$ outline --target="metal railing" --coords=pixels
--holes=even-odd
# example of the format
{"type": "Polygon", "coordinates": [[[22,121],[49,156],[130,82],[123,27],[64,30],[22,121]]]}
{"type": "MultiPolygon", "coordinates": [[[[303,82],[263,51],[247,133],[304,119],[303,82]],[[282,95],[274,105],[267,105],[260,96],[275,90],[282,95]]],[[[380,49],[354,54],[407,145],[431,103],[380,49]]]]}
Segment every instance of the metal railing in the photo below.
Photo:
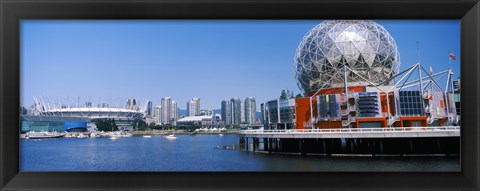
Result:
{"type": "Polygon", "coordinates": [[[298,129],[276,130],[244,130],[240,131],[240,134],[292,134],[315,133],[364,133],[387,132],[417,132],[440,131],[460,131],[460,126],[432,126],[428,127],[395,127],[389,128],[391,127],[381,128],[348,128],[326,129],[298,129]]]}

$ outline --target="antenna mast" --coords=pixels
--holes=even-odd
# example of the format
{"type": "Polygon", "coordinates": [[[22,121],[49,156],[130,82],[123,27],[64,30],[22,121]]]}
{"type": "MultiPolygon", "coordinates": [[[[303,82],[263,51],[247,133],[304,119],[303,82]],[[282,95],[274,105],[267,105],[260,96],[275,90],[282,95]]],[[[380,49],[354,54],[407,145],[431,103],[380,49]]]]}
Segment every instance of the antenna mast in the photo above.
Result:
{"type": "Polygon", "coordinates": [[[420,63],[421,62],[420,57],[420,51],[419,46],[419,42],[417,41],[416,45],[417,43],[417,62],[420,63]]]}

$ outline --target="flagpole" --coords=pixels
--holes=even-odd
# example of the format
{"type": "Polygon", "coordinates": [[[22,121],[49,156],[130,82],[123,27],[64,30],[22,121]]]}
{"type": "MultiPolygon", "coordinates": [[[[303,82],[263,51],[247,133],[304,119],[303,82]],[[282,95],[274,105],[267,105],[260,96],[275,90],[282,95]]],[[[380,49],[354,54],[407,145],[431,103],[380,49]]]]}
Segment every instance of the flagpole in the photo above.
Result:
{"type": "Polygon", "coordinates": [[[450,59],[450,70],[452,70],[452,58],[450,56],[449,61],[450,59]]]}

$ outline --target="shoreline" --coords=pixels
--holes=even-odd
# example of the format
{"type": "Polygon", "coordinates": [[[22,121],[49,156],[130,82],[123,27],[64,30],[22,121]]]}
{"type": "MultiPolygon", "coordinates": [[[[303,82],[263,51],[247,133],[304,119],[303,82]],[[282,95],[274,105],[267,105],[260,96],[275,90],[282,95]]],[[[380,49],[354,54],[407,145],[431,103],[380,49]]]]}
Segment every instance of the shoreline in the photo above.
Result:
{"type": "MultiPolygon", "coordinates": [[[[133,135],[168,135],[172,134],[181,135],[210,135],[229,134],[239,134],[239,130],[235,130],[215,131],[210,131],[190,132],[182,130],[149,130],[147,131],[128,131],[124,132],[133,135]]],[[[104,132],[98,131],[96,132],[66,132],[66,134],[76,136],[80,134],[87,135],[89,136],[90,134],[94,133],[98,135],[103,135],[109,132],[104,132]]],[[[26,138],[26,134],[20,134],[20,139],[24,139],[26,138]]],[[[72,138],[70,137],[60,137],[63,138],[72,138]]]]}
{"type": "Polygon", "coordinates": [[[202,132],[191,132],[180,130],[174,130],[176,131],[170,130],[155,130],[153,131],[130,131],[129,133],[133,134],[134,135],[142,135],[146,134],[153,135],[166,135],[170,134],[185,135],[207,134],[238,134],[239,132],[239,130],[234,130],[220,131],[202,132]]]}

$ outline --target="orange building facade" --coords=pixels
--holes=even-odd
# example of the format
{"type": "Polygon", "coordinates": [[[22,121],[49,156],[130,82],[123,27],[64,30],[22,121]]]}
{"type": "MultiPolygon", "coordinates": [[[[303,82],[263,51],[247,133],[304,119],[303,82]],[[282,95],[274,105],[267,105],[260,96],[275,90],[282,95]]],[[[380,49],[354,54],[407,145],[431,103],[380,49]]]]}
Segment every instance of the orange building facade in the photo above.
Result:
{"type": "Polygon", "coordinates": [[[455,104],[445,105],[450,102],[445,101],[445,94],[431,90],[426,90],[422,93],[414,90],[392,91],[384,91],[392,86],[379,87],[357,86],[352,86],[348,88],[348,93],[345,93],[345,88],[339,87],[322,89],[316,92],[311,92],[305,93],[305,97],[286,100],[273,100],[261,105],[265,128],[268,129],[324,129],[347,128],[376,128],[399,127],[415,127],[438,126],[451,124],[452,120],[448,118],[450,111],[455,111],[455,104]],[[389,92],[387,97],[385,92],[389,92]]]}

